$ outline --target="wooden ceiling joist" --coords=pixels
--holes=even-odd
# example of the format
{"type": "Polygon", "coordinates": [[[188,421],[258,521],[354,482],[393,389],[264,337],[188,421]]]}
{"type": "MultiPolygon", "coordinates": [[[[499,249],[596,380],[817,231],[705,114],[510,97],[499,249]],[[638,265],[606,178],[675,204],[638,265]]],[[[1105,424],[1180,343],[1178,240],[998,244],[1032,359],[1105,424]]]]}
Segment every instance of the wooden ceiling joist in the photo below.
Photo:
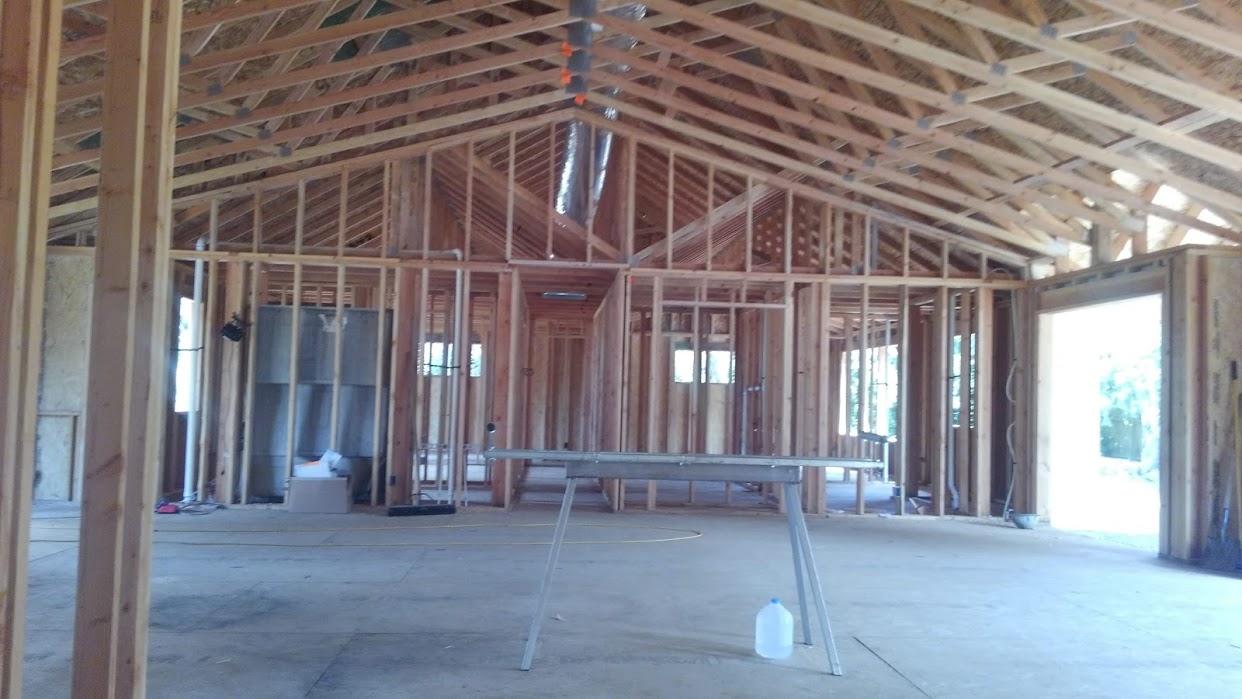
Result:
{"type": "Polygon", "coordinates": [[[967,237],[955,232],[936,228],[885,210],[878,210],[871,206],[819,188],[783,177],[773,172],[742,164],[697,149],[681,141],[663,137],[650,136],[646,129],[632,125],[626,121],[610,122],[590,112],[582,114],[582,119],[595,122],[599,126],[611,125],[614,131],[628,136],[641,138],[651,144],[703,162],[716,162],[718,166],[752,177],[757,182],[766,182],[811,200],[827,203],[844,210],[862,214],[870,214],[899,226],[906,227],[937,240],[946,241],[980,252],[985,252],[999,260],[1015,262],[1025,259],[1023,255],[992,243],[967,237]]]}
{"type": "MultiPolygon", "coordinates": [[[[549,105],[564,101],[564,95],[558,92],[548,92],[466,112],[425,121],[310,147],[288,155],[269,156],[218,168],[181,175],[174,179],[174,184],[178,189],[234,176],[276,168],[285,168],[316,158],[363,147],[401,140],[469,122],[487,120],[506,114],[549,105]]],[[[53,215],[83,211],[93,207],[94,201],[91,197],[53,208],[53,215]]]]}
{"type": "MultiPolygon", "coordinates": [[[[373,54],[290,71],[276,76],[245,81],[181,99],[178,105],[179,109],[226,101],[311,81],[324,79],[384,66],[389,64],[414,60],[470,46],[528,33],[546,31],[574,21],[567,12],[556,12],[533,17],[523,21],[502,24],[475,32],[454,35],[431,41],[373,54]]],[[[90,82],[62,88],[59,101],[62,105],[97,96],[103,84],[99,82],[90,82]]]]}
{"type": "MultiPolygon", "coordinates": [[[[1196,84],[1190,84],[1142,65],[1096,50],[1074,41],[1062,39],[1053,32],[1018,21],[982,7],[957,0],[900,0],[902,2],[945,15],[959,22],[964,22],[998,35],[1062,56],[1081,65],[1160,94],[1189,105],[1218,112],[1235,118],[1242,115],[1242,103],[1227,94],[1218,93],[1196,84]]],[[[809,6],[805,0],[759,0],[765,4],[809,6]]],[[[820,19],[829,20],[830,16],[824,16],[820,19]]],[[[820,15],[817,8],[812,14],[820,15]]]]}
{"type": "MultiPolygon", "coordinates": [[[[1034,225],[1029,219],[1025,219],[1012,210],[977,200],[957,190],[932,184],[916,177],[894,170],[884,174],[886,180],[963,207],[981,208],[995,220],[1000,219],[1026,225],[1034,225]]],[[[732,129],[742,133],[749,133],[771,143],[778,143],[783,140],[780,133],[719,112],[707,112],[700,110],[695,113],[696,120],[703,120],[720,129],[732,129]]],[[[885,195],[878,194],[878,186],[860,181],[852,172],[840,176],[823,168],[812,167],[802,171],[805,176],[812,170],[818,172],[818,177],[843,189],[862,192],[883,200],[885,195]]],[[[841,164],[852,170],[860,170],[867,167],[863,161],[811,143],[799,142],[799,150],[829,162],[841,164]]],[[[659,99],[658,93],[633,84],[628,90],[632,93],[652,99],[659,99]]],[[[890,203],[901,205],[900,201],[913,201],[912,197],[898,200],[889,199],[890,203]]],[[[1074,234],[1068,228],[1056,231],[1057,235],[1074,234]]],[[[598,80],[604,84],[610,84],[611,78],[601,76],[598,80]]],[[[682,127],[672,127],[664,120],[664,126],[677,130],[682,127]]],[[[626,109],[634,109],[627,104],[626,109]]]]}
{"type": "MultiPolygon", "coordinates": [[[[926,60],[984,83],[999,84],[1054,108],[1062,109],[1178,150],[1208,162],[1242,170],[1242,154],[1202,141],[1178,134],[1171,134],[1140,118],[1016,75],[1003,74],[980,62],[944,49],[911,40],[907,37],[800,0],[766,0],[765,4],[815,22],[863,41],[878,42],[918,60],[926,60]]],[[[913,96],[908,90],[917,86],[897,78],[897,86],[889,74],[821,53],[763,33],[739,28],[733,31],[735,36],[742,34],[759,46],[838,74],[849,75],[892,93],[913,96]]],[[[671,0],[650,0],[651,7],[668,11],[696,24],[728,21],[705,15],[671,0]]],[[[1015,131],[1021,136],[1032,137],[1037,128],[1032,122],[1008,117],[992,125],[1015,131]]],[[[954,96],[935,93],[924,88],[919,92],[936,95],[930,100],[919,100],[938,107],[966,107],[954,104],[954,96]]]]}
{"type": "MultiPolygon", "coordinates": [[[[1122,224],[1118,220],[1096,210],[1039,193],[1035,190],[930,155],[922,155],[910,149],[904,149],[895,156],[902,162],[892,164],[892,168],[884,167],[880,158],[891,150],[891,146],[877,137],[858,130],[848,130],[834,123],[789,109],[734,90],[675,71],[664,70],[659,73],[662,78],[713,96],[730,105],[765,111],[783,123],[794,124],[826,136],[847,141],[864,149],[864,157],[876,158],[871,163],[841,154],[827,158],[848,165],[849,170],[880,173],[883,178],[891,174],[901,178],[905,177],[897,168],[908,170],[912,166],[943,172],[961,180],[971,181],[999,193],[1006,193],[1022,199],[1035,198],[1049,208],[1068,216],[1100,221],[1103,225],[1116,226],[1122,224]]],[[[631,93],[651,95],[650,91],[638,86],[622,87],[631,93]]],[[[616,85],[612,78],[601,76],[603,82],[616,85]]],[[[600,49],[604,55],[614,55],[609,49],[600,49]]]]}
{"type": "MultiPolygon", "coordinates": [[[[175,182],[179,245],[202,235],[213,205],[221,241],[247,241],[261,218],[270,244],[283,245],[299,215],[306,244],[375,247],[385,221],[384,163],[431,153],[441,214],[472,236],[481,259],[578,257],[608,266],[623,258],[640,268],[856,267],[863,244],[850,235],[830,236],[845,215],[874,223],[873,260],[885,272],[970,273],[989,259],[1015,265],[1048,255],[1066,267],[1068,251],[1092,242],[1107,259],[1145,248],[1152,220],[1242,243],[1242,103],[1237,92],[1242,14],[1222,0],[1025,0],[1011,5],[950,0],[886,0],[864,4],[833,0],[649,0],[645,17],[633,22],[608,13],[624,0],[598,2],[585,105],[575,109],[563,88],[567,26],[579,20],[565,2],[514,0],[225,0],[183,18],[175,182]],[[570,119],[621,135],[595,218],[581,226],[552,207],[570,119]],[[1184,206],[1154,195],[1165,185],[1185,195],[1184,206]],[[1128,172],[1139,184],[1119,185],[1114,171],[1128,172]],[[602,108],[616,109],[618,121],[601,117],[602,108]],[[307,208],[295,205],[300,181],[307,208]]],[[[53,235],[89,238],[98,180],[101,59],[108,27],[98,4],[68,1],[52,192],[53,235]]]]}
{"type": "MultiPolygon", "coordinates": [[[[291,152],[295,146],[289,142],[327,133],[389,121],[415,121],[420,112],[496,95],[505,95],[541,85],[552,85],[560,73],[556,69],[547,71],[422,98],[415,103],[416,107],[403,103],[384,108],[368,110],[353,116],[286,129],[266,137],[233,141],[215,146],[186,151],[178,154],[175,164],[180,167],[252,151],[263,145],[285,145],[291,152]]],[[[56,183],[52,189],[55,195],[91,188],[98,182],[98,176],[88,175],[70,180],[56,183]]]]}
{"type": "MultiPolygon", "coordinates": [[[[765,34],[737,28],[735,32],[802,63],[822,70],[865,74],[868,81],[892,92],[906,91],[926,103],[974,122],[1004,129],[1082,158],[1134,173],[1147,179],[1162,180],[1184,192],[1225,209],[1242,211],[1242,198],[1204,185],[1188,177],[1183,177],[1139,159],[1003,113],[964,101],[960,105],[952,98],[903,79],[843,61],[765,34]]],[[[806,99],[829,106],[842,99],[841,95],[826,92],[797,81],[782,80],[778,74],[732,59],[717,59],[720,64],[755,81],[765,81],[806,99]]],[[[620,32],[629,32],[643,41],[704,60],[713,60],[709,50],[686,44],[674,37],[631,26],[623,21],[603,16],[596,20],[620,32]]],[[[1060,181],[1077,189],[1091,186],[1084,179],[1063,171],[1056,171],[999,147],[987,150],[987,158],[1003,159],[1010,165],[1060,181]]],[[[653,1],[677,6],[673,10],[689,21],[727,31],[728,21],[696,13],[694,9],[664,0],[653,1]]],[[[929,124],[907,123],[908,132],[930,139],[945,139],[944,131],[929,124]]],[[[850,111],[866,111],[869,118],[889,120],[906,118],[888,111],[854,102],[850,111]]],[[[952,146],[968,152],[986,149],[986,143],[954,139],[952,146]]],[[[1106,196],[1126,197],[1122,188],[1111,188],[1106,196]]],[[[1134,208],[1144,209],[1146,202],[1132,201],[1134,208]]]]}
{"type": "MultiPolygon", "coordinates": [[[[1145,23],[1161,30],[1187,39],[1222,53],[1242,58],[1242,45],[1238,40],[1236,24],[1232,29],[1196,19],[1183,11],[1190,3],[1181,3],[1170,6],[1145,0],[1091,0],[1092,4],[1145,23]]],[[[1212,10],[1202,6],[1215,3],[1197,3],[1202,10],[1212,14],[1212,10]]],[[[1218,12],[1230,12],[1226,6],[1219,5],[1218,12]]]]}
{"type": "Polygon", "coordinates": [[[205,200],[215,197],[227,197],[289,187],[304,179],[310,180],[338,174],[342,171],[418,156],[487,136],[505,133],[512,129],[522,130],[537,126],[558,123],[573,117],[567,109],[555,109],[501,123],[465,130],[397,147],[391,147],[309,167],[304,167],[238,184],[226,185],[183,195],[174,200],[174,209],[180,209],[198,206],[205,200]]]}
{"type": "MultiPolygon", "coordinates": [[[[193,32],[203,30],[212,30],[228,23],[244,20],[290,9],[316,4],[323,0],[244,0],[236,4],[185,15],[181,25],[182,32],[193,32]]],[[[100,35],[66,42],[61,48],[61,58],[63,62],[85,56],[103,53],[105,46],[104,35],[100,35]]],[[[64,2],[64,8],[71,9],[85,2],[64,2]]]]}
{"type": "Polygon", "coordinates": [[[502,4],[509,0],[444,0],[437,3],[345,22],[335,25],[257,42],[198,56],[182,63],[182,75],[190,75],[284,52],[302,50],[335,42],[406,27],[410,25],[441,20],[463,13],[480,10],[502,4]]]}

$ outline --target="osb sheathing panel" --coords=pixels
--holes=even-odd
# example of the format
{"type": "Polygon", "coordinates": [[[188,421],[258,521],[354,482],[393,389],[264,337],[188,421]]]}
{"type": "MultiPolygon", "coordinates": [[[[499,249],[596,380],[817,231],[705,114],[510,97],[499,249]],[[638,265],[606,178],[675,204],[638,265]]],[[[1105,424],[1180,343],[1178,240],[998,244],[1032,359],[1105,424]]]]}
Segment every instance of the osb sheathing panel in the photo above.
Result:
{"type": "Polygon", "coordinates": [[[40,499],[75,500],[80,481],[81,461],[84,445],[83,421],[85,416],[88,343],[93,290],[94,258],[88,255],[53,255],[48,258],[44,314],[44,331],[38,405],[40,416],[37,423],[36,466],[42,477],[35,496],[40,499]]]}
{"type": "MultiPolygon", "coordinates": [[[[1242,388],[1242,381],[1231,382],[1231,363],[1242,365],[1242,258],[1209,256],[1205,260],[1205,276],[1204,301],[1206,305],[1205,322],[1207,390],[1204,400],[1204,420],[1207,429],[1208,501],[1205,505],[1210,508],[1209,525],[1215,526],[1223,496],[1233,497],[1224,491],[1229,484],[1228,472],[1233,469],[1235,474],[1242,455],[1235,452],[1233,416],[1234,405],[1242,388]]],[[[1242,512],[1242,505],[1234,501],[1233,512],[1242,512]]],[[[1232,536],[1237,537],[1236,524],[1232,536]]]]}

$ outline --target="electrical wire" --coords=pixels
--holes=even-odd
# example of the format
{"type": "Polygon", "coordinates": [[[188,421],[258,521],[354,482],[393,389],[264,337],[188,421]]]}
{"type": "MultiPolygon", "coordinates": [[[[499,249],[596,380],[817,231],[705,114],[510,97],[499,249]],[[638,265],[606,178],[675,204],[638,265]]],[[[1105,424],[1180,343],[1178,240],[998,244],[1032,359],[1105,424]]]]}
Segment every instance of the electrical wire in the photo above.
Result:
{"type": "Polygon", "coordinates": [[[1011,420],[1005,431],[1005,438],[1007,450],[1009,456],[1007,493],[1002,510],[1002,520],[1008,520],[1010,516],[1009,511],[1015,485],[1016,450],[1014,446],[1013,438],[1016,427],[1016,412],[1017,402],[1013,394],[1013,382],[1018,366],[1016,354],[1017,327],[1016,310],[1016,291],[1011,291],[1009,314],[1011,342],[1015,348],[1005,384],[1005,394],[1010,404],[1011,420]]]}

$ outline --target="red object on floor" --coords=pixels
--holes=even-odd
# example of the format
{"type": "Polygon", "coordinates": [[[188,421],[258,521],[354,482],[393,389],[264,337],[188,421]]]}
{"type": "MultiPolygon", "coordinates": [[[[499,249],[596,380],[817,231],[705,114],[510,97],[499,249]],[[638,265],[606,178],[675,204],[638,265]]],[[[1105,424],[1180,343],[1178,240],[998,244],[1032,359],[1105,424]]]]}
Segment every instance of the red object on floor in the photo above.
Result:
{"type": "Polygon", "coordinates": [[[159,505],[156,510],[156,513],[161,514],[178,514],[181,510],[176,504],[167,504],[159,505]]]}

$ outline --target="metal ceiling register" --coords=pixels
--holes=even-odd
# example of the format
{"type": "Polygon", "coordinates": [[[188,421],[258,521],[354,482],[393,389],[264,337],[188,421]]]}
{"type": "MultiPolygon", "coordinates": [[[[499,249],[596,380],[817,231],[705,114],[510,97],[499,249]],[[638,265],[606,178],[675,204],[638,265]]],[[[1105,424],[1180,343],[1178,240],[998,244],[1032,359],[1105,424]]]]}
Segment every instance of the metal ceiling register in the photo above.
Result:
{"type": "Polygon", "coordinates": [[[552,577],[562,546],[576,488],[581,480],[601,478],[648,480],[688,480],[774,483],[783,484],[804,642],[808,646],[813,645],[806,589],[808,582],[812,593],[832,675],[842,675],[841,666],[833,638],[820,582],[801,505],[800,488],[802,467],[824,466],[831,459],[785,456],[682,454],[513,449],[494,447],[495,424],[488,423],[488,446],[484,453],[487,460],[504,459],[520,460],[535,459],[565,464],[567,482],[534,615],[532,619],[521,665],[523,671],[531,668],[546,608],[552,577]]]}

